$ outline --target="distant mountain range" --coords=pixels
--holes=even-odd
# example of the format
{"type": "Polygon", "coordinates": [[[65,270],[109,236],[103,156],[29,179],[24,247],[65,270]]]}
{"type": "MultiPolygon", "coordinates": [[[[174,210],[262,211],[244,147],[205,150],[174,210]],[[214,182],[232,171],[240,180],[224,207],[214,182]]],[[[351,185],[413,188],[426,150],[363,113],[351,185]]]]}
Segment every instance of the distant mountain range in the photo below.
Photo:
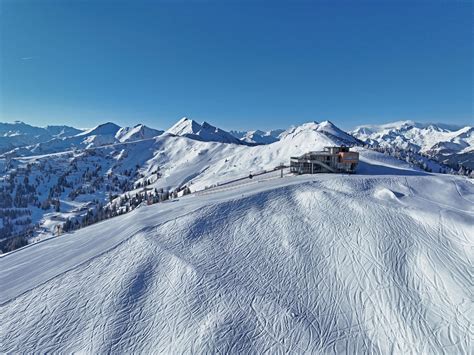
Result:
{"type": "Polygon", "coordinates": [[[141,124],[131,127],[121,127],[111,122],[107,122],[86,130],[82,130],[66,126],[60,126],[36,127],[20,122],[0,124],[0,155],[12,157],[51,154],[76,149],[87,149],[106,145],[130,142],[157,137],[164,134],[184,137],[205,142],[215,142],[240,145],[264,145],[274,143],[289,135],[296,134],[302,130],[311,129],[329,137],[334,136],[351,145],[361,143],[328,121],[320,123],[312,122],[299,126],[293,126],[286,130],[280,129],[265,132],[260,130],[248,131],[234,131],[228,132],[206,122],[200,123],[185,117],[165,131],[151,128],[141,124]]]}
{"type": "Polygon", "coordinates": [[[367,125],[358,127],[350,133],[355,137],[375,147],[394,148],[409,150],[426,155],[442,163],[452,166],[458,164],[470,169],[474,169],[474,130],[473,126],[458,127],[440,124],[424,124],[411,121],[402,121],[381,125],[367,125]]]}
{"type": "Polygon", "coordinates": [[[243,145],[266,145],[275,143],[290,135],[294,135],[303,130],[310,129],[329,137],[333,137],[348,145],[366,144],[375,148],[407,150],[428,157],[453,168],[460,166],[474,170],[474,128],[470,126],[461,127],[444,124],[424,124],[411,121],[403,121],[379,125],[362,125],[347,134],[328,120],[320,123],[312,122],[298,126],[292,126],[285,130],[279,129],[267,131],[257,130],[228,132],[206,122],[200,123],[185,117],[165,131],[148,127],[142,124],[131,127],[121,127],[111,122],[104,123],[88,130],[83,130],[68,126],[57,126],[37,127],[18,121],[11,123],[0,123],[0,155],[13,157],[49,154],[65,151],[98,147],[106,145],[130,142],[157,137],[164,134],[179,136],[201,141],[243,145]]]}
{"type": "Polygon", "coordinates": [[[121,143],[152,138],[163,133],[164,131],[153,129],[141,124],[131,127],[121,127],[111,122],[108,122],[87,130],[80,130],[72,127],[64,126],[49,126],[45,128],[31,126],[22,122],[16,122],[14,123],[0,124],[0,153],[9,156],[28,156],[55,153],[75,149],[81,149],[97,147],[110,144],[121,143]]]}
{"type": "Polygon", "coordinates": [[[279,140],[280,134],[286,130],[280,129],[272,130],[264,132],[260,130],[244,131],[230,131],[231,134],[240,140],[244,142],[256,144],[270,144],[275,142],[279,140]]]}
{"type": "Polygon", "coordinates": [[[82,132],[81,130],[67,126],[57,126],[37,127],[18,121],[12,123],[0,123],[0,153],[8,151],[18,147],[39,143],[54,139],[72,136],[82,132]]]}
{"type": "Polygon", "coordinates": [[[188,118],[184,117],[165,132],[168,134],[185,137],[201,141],[215,142],[226,143],[241,144],[245,143],[235,137],[231,134],[219,128],[213,126],[206,122],[200,124],[197,122],[188,118]]]}

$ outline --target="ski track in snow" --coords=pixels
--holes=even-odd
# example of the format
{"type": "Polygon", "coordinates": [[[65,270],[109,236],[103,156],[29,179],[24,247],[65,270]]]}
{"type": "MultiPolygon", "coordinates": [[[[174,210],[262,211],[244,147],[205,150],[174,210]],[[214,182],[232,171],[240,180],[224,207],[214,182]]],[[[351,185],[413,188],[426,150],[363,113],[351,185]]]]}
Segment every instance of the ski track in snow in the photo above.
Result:
{"type": "Polygon", "coordinates": [[[0,259],[1,307],[0,352],[71,352],[256,353],[471,353],[473,328],[472,293],[473,267],[472,263],[474,208],[466,194],[473,194],[473,185],[464,180],[443,176],[350,176],[320,175],[269,180],[138,209],[131,213],[13,253],[0,259]]]}

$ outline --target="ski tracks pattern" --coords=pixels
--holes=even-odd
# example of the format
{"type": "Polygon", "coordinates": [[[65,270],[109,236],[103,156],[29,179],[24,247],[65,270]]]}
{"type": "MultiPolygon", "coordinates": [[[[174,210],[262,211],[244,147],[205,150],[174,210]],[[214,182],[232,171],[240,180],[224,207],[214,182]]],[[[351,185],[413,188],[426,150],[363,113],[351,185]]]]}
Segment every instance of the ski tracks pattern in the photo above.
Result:
{"type": "Polygon", "coordinates": [[[469,353],[472,349],[472,241],[473,216],[424,201],[426,208],[410,204],[417,196],[411,186],[428,183],[423,177],[345,178],[335,177],[294,186],[290,186],[211,206],[165,223],[149,231],[141,232],[107,253],[45,283],[2,306],[1,352],[76,352],[249,353],[469,353]],[[381,186],[393,192],[394,198],[383,200],[374,193],[381,186]]]}

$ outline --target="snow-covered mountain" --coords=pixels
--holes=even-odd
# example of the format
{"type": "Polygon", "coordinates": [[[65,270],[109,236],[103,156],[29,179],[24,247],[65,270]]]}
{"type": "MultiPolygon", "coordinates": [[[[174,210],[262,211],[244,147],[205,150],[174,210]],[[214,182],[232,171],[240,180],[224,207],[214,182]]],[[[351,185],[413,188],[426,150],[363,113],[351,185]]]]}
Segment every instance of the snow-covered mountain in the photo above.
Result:
{"type": "MultiPolygon", "coordinates": [[[[12,224],[16,220],[9,220],[10,228],[5,224],[1,235],[14,234],[35,226],[33,234],[41,238],[51,234],[58,223],[63,223],[68,218],[79,220],[83,218],[85,206],[96,208],[111,203],[111,195],[118,197],[117,204],[123,204],[121,196],[139,191],[145,186],[150,189],[172,191],[191,186],[193,191],[200,190],[213,185],[265,170],[273,170],[276,166],[288,163],[290,157],[312,150],[322,149],[326,146],[358,143],[355,139],[328,122],[319,124],[312,122],[288,129],[279,141],[266,145],[228,144],[227,133],[208,124],[199,125],[191,120],[182,119],[165,134],[146,139],[148,133],[152,136],[161,132],[150,130],[141,125],[128,129],[122,129],[110,122],[65,139],[56,139],[31,147],[25,156],[4,161],[5,200],[10,201],[8,207],[28,208],[33,212],[27,223],[12,224]],[[18,190],[25,196],[22,202],[14,202],[18,190]],[[29,157],[34,153],[39,155],[29,157]]],[[[19,218],[25,221],[23,213],[19,218]]]]}
{"type": "MultiPolygon", "coordinates": [[[[0,194],[6,202],[3,207],[24,209],[16,218],[4,217],[0,231],[0,249],[2,249],[1,236],[18,235],[28,230],[34,241],[53,234],[55,226],[64,224],[68,219],[81,223],[89,209],[95,211],[106,208],[116,211],[129,210],[135,207],[135,203],[130,203],[131,197],[146,190],[156,195],[158,191],[180,191],[185,187],[195,191],[264,171],[273,171],[277,166],[289,164],[289,157],[335,145],[360,145],[360,141],[340,129],[330,122],[310,122],[290,128],[279,134],[279,141],[263,145],[235,143],[236,138],[232,137],[231,145],[227,139],[229,133],[205,123],[201,125],[189,119],[182,119],[164,134],[141,125],[130,128],[122,128],[112,123],[106,123],[64,139],[56,139],[27,148],[21,158],[21,148],[17,149],[18,156],[0,160],[0,194]]],[[[441,171],[444,167],[430,166],[432,171],[441,171]]]]}
{"type": "Polygon", "coordinates": [[[316,122],[310,122],[297,126],[290,127],[290,128],[279,135],[279,140],[287,139],[290,137],[297,137],[301,135],[305,135],[309,132],[313,132],[317,133],[322,136],[325,136],[335,143],[339,144],[352,145],[360,144],[361,142],[349,134],[336,127],[332,122],[328,121],[324,121],[320,123],[316,122]]]}
{"type": "MultiPolygon", "coordinates": [[[[1,351],[7,353],[57,352],[116,353],[149,353],[159,350],[166,353],[435,353],[441,349],[447,353],[469,353],[471,349],[471,281],[474,210],[474,185],[460,177],[427,174],[408,168],[404,162],[361,148],[362,161],[359,175],[270,176],[229,187],[216,189],[137,209],[132,212],[23,249],[0,258],[1,351]]],[[[210,164],[203,149],[231,149],[263,151],[273,145],[254,147],[196,141],[182,137],[163,136],[156,139],[156,144],[182,144],[180,149],[201,147],[202,167],[210,164]]],[[[287,139],[297,139],[307,135],[301,133],[287,139]]]]}
{"type": "Polygon", "coordinates": [[[425,154],[443,163],[450,165],[460,164],[471,169],[474,169],[474,128],[470,126],[462,127],[454,127],[445,125],[433,124],[424,124],[411,121],[401,121],[382,125],[369,125],[357,127],[351,134],[355,137],[367,143],[378,146],[388,148],[399,148],[425,154]]]}
{"type": "Polygon", "coordinates": [[[252,131],[231,131],[230,133],[242,141],[247,143],[262,144],[270,144],[276,142],[289,136],[294,137],[298,136],[299,134],[311,131],[316,132],[342,144],[349,145],[361,144],[362,142],[337,127],[331,121],[324,121],[320,123],[313,121],[297,126],[292,126],[285,130],[274,130],[265,132],[260,130],[252,131]]]}
{"type": "Polygon", "coordinates": [[[81,130],[67,126],[58,126],[36,127],[17,120],[15,123],[4,123],[0,122],[0,154],[22,146],[29,145],[50,140],[56,138],[62,138],[72,136],[81,132],[81,130]]]}
{"type": "Polygon", "coordinates": [[[275,142],[279,140],[279,135],[285,131],[282,129],[275,129],[277,130],[263,131],[259,130],[243,131],[229,131],[233,136],[244,142],[254,144],[270,144],[275,142]]]}
{"type": "MultiPolygon", "coordinates": [[[[142,124],[139,124],[133,127],[121,127],[111,122],[106,122],[90,129],[81,131],[72,129],[67,131],[63,128],[57,127],[54,129],[63,133],[56,136],[47,137],[43,137],[39,142],[34,144],[24,142],[15,148],[5,152],[4,154],[10,156],[27,156],[57,153],[74,149],[88,149],[101,146],[138,140],[152,138],[163,133],[163,131],[150,128],[142,124]],[[64,132],[75,133],[72,135],[64,135],[64,132]]],[[[51,125],[48,130],[52,130],[51,125]]]]}
{"type": "Polygon", "coordinates": [[[209,141],[224,143],[242,144],[242,142],[231,134],[219,128],[213,126],[206,122],[200,124],[194,120],[184,117],[174,125],[165,132],[168,134],[185,137],[197,140],[211,142],[209,141]]]}
{"type": "Polygon", "coordinates": [[[427,173],[389,155],[355,146],[361,159],[356,175],[330,174],[295,176],[274,169],[292,156],[333,145],[357,145],[360,141],[328,122],[302,124],[279,134],[279,141],[264,145],[234,144],[225,140],[226,132],[206,124],[201,125],[183,119],[165,134],[157,135],[141,125],[125,130],[109,122],[63,140],[77,144],[77,149],[36,156],[0,158],[0,248],[23,246],[13,235],[26,235],[32,240],[42,241],[0,256],[0,313],[2,317],[0,353],[58,352],[117,353],[147,353],[159,350],[165,353],[391,353],[436,353],[442,347],[448,353],[468,353],[471,348],[470,285],[474,214],[474,185],[464,177],[427,173]]]}
{"type": "Polygon", "coordinates": [[[139,124],[133,127],[123,127],[118,130],[115,136],[120,142],[128,142],[156,137],[164,133],[164,131],[150,128],[142,124],[139,124]]]}
{"type": "Polygon", "coordinates": [[[62,125],[49,125],[44,128],[55,138],[63,138],[72,136],[81,133],[83,130],[78,129],[73,127],[62,125]]]}
{"type": "Polygon", "coordinates": [[[84,131],[76,135],[78,137],[101,136],[115,136],[115,134],[119,131],[121,127],[111,122],[106,122],[90,129],[84,131]]]}
{"type": "Polygon", "coordinates": [[[13,123],[6,123],[0,122],[0,136],[5,137],[15,137],[20,136],[27,137],[33,140],[36,139],[47,139],[53,137],[59,137],[57,138],[72,136],[77,134],[81,132],[81,130],[68,126],[63,125],[59,126],[51,125],[44,127],[36,127],[25,123],[20,121],[16,121],[13,123]]]}

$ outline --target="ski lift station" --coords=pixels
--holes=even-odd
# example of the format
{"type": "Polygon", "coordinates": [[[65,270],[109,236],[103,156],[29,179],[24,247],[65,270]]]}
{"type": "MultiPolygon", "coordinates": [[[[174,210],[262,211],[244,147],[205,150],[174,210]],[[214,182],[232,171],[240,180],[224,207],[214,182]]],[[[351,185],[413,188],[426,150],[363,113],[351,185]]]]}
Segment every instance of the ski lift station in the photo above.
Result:
{"type": "Polygon", "coordinates": [[[350,147],[340,146],[336,146],[332,147],[325,147],[323,151],[315,151],[306,153],[298,157],[290,157],[290,172],[298,174],[332,173],[354,173],[359,161],[359,152],[350,151],[350,147]]]}

